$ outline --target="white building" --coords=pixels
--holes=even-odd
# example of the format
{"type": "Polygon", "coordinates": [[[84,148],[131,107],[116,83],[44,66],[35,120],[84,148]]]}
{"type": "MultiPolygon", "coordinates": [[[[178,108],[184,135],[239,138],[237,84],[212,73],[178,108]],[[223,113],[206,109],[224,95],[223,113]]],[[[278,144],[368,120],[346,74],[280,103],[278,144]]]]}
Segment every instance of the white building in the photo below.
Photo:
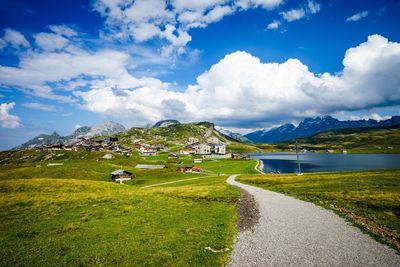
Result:
{"type": "Polygon", "coordinates": [[[194,146],[195,150],[195,154],[200,155],[212,154],[211,153],[211,146],[210,146],[207,144],[198,144],[194,146]]]}
{"type": "Polygon", "coordinates": [[[143,156],[153,156],[157,155],[157,150],[154,148],[150,146],[146,146],[142,145],[140,148],[140,154],[143,156]]]}
{"type": "Polygon", "coordinates": [[[227,154],[226,153],[226,148],[225,144],[219,143],[221,144],[215,144],[211,145],[213,146],[212,152],[216,154],[223,155],[227,154]]]}

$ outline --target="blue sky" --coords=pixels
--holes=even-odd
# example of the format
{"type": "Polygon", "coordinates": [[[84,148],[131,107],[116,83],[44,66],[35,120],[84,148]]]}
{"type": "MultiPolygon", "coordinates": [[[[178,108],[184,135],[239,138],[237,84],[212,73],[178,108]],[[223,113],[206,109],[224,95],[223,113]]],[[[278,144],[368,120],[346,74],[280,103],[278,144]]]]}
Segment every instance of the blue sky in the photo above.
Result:
{"type": "Polygon", "coordinates": [[[145,0],[127,1],[117,0],[73,1],[14,1],[0,0],[0,149],[10,148],[38,134],[56,131],[62,134],[70,134],[77,125],[95,125],[109,120],[118,121],[127,127],[147,125],[161,119],[177,119],[183,121],[211,121],[220,126],[242,132],[271,127],[286,122],[296,122],[307,116],[330,115],[344,119],[376,118],[383,119],[400,113],[400,1],[339,1],[227,0],[145,0]]]}

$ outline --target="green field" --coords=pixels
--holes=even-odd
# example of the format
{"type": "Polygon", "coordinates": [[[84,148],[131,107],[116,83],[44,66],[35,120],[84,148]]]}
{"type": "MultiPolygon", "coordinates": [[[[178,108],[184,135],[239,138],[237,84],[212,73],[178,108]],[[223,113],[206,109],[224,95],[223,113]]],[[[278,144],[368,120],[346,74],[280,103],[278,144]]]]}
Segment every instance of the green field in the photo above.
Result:
{"type": "Polygon", "coordinates": [[[237,217],[235,208],[239,195],[239,191],[225,183],[227,176],[218,177],[216,173],[254,173],[255,162],[251,160],[206,160],[198,165],[208,171],[201,174],[185,174],[177,171],[176,166],[181,162],[191,163],[194,159],[186,156],[179,159],[167,160],[168,153],[144,159],[137,156],[129,158],[117,155],[111,160],[101,159],[105,152],[82,152],[54,151],[50,152],[18,151],[16,152],[0,152],[0,208],[0,266],[112,266],[224,266],[228,260],[236,231],[235,222],[237,217]],[[133,172],[136,176],[135,181],[121,185],[111,182],[110,172],[120,167],[133,172]],[[145,163],[149,164],[166,163],[169,168],[157,170],[138,170],[133,167],[138,163],[145,163]],[[141,188],[141,186],[195,177],[202,178],[151,188],[141,188]],[[65,164],[61,166],[46,166],[56,162],[65,164]],[[209,247],[222,252],[216,253],[205,249],[209,247]]]}
{"type": "Polygon", "coordinates": [[[303,200],[308,201],[332,210],[347,218],[363,229],[372,234],[379,239],[392,245],[400,252],[400,170],[389,170],[387,171],[374,171],[331,173],[308,173],[301,176],[287,174],[275,175],[244,175],[237,178],[238,181],[253,185],[292,196],[303,200]]]}
{"type": "Polygon", "coordinates": [[[240,181],[290,195],[334,210],[373,234],[380,240],[384,240],[399,249],[400,215],[400,170],[338,173],[315,173],[302,176],[286,175],[258,175],[254,168],[256,164],[255,160],[207,159],[199,163],[193,163],[195,156],[179,156],[175,159],[168,159],[169,153],[161,153],[157,156],[143,158],[136,153],[130,158],[115,153],[113,159],[107,160],[101,157],[108,152],[35,151],[24,151],[0,152],[0,266],[95,266],[224,266],[228,261],[236,231],[237,215],[235,209],[239,196],[239,190],[226,184],[228,174],[241,174],[240,181]],[[110,172],[120,168],[133,172],[136,179],[120,185],[111,181],[110,172]],[[204,172],[197,174],[179,173],[176,167],[180,164],[188,164],[201,167],[204,172]],[[141,170],[134,168],[138,164],[165,164],[168,168],[155,170],[141,170]],[[184,181],[147,188],[142,187],[178,180],[184,181]],[[60,166],[48,166],[49,163],[64,163],[60,166]],[[211,248],[221,252],[215,253],[206,248],[211,248]]]}

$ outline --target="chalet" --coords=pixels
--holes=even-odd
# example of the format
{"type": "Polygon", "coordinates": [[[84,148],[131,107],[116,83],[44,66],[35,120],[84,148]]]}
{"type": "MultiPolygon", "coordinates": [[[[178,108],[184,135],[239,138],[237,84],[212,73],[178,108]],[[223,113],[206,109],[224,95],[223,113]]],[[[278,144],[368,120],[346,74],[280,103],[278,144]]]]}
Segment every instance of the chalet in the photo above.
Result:
{"type": "Polygon", "coordinates": [[[207,144],[198,144],[194,146],[195,152],[195,154],[200,155],[204,155],[211,154],[211,146],[210,146],[207,144]]]}
{"type": "Polygon", "coordinates": [[[187,173],[191,173],[193,170],[193,165],[179,165],[178,167],[178,171],[187,173]]]}
{"type": "Polygon", "coordinates": [[[113,181],[118,181],[122,184],[124,180],[131,180],[133,178],[133,174],[130,172],[120,169],[117,170],[111,173],[111,177],[113,181]]]}
{"type": "Polygon", "coordinates": [[[143,156],[153,156],[157,155],[157,150],[152,147],[147,145],[147,146],[142,145],[140,149],[140,155],[143,156]]]}

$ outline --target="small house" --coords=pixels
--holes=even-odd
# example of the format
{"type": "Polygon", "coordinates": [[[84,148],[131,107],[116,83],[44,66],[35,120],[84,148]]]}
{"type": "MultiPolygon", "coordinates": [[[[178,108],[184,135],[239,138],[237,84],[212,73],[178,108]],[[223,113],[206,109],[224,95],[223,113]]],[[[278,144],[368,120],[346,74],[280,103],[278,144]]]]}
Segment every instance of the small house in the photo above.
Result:
{"type": "Polygon", "coordinates": [[[232,153],[231,156],[232,159],[240,159],[241,157],[242,156],[238,153],[232,153]]]}
{"type": "Polygon", "coordinates": [[[122,169],[119,169],[111,173],[111,177],[113,181],[118,181],[122,184],[124,180],[131,180],[133,178],[133,174],[130,172],[126,171],[122,169]]]}
{"type": "Polygon", "coordinates": [[[193,170],[193,165],[179,165],[178,167],[178,171],[187,173],[191,173],[193,170]]]}
{"type": "Polygon", "coordinates": [[[157,155],[157,150],[152,147],[148,145],[142,145],[140,149],[140,155],[143,156],[153,156],[157,155]]]}

